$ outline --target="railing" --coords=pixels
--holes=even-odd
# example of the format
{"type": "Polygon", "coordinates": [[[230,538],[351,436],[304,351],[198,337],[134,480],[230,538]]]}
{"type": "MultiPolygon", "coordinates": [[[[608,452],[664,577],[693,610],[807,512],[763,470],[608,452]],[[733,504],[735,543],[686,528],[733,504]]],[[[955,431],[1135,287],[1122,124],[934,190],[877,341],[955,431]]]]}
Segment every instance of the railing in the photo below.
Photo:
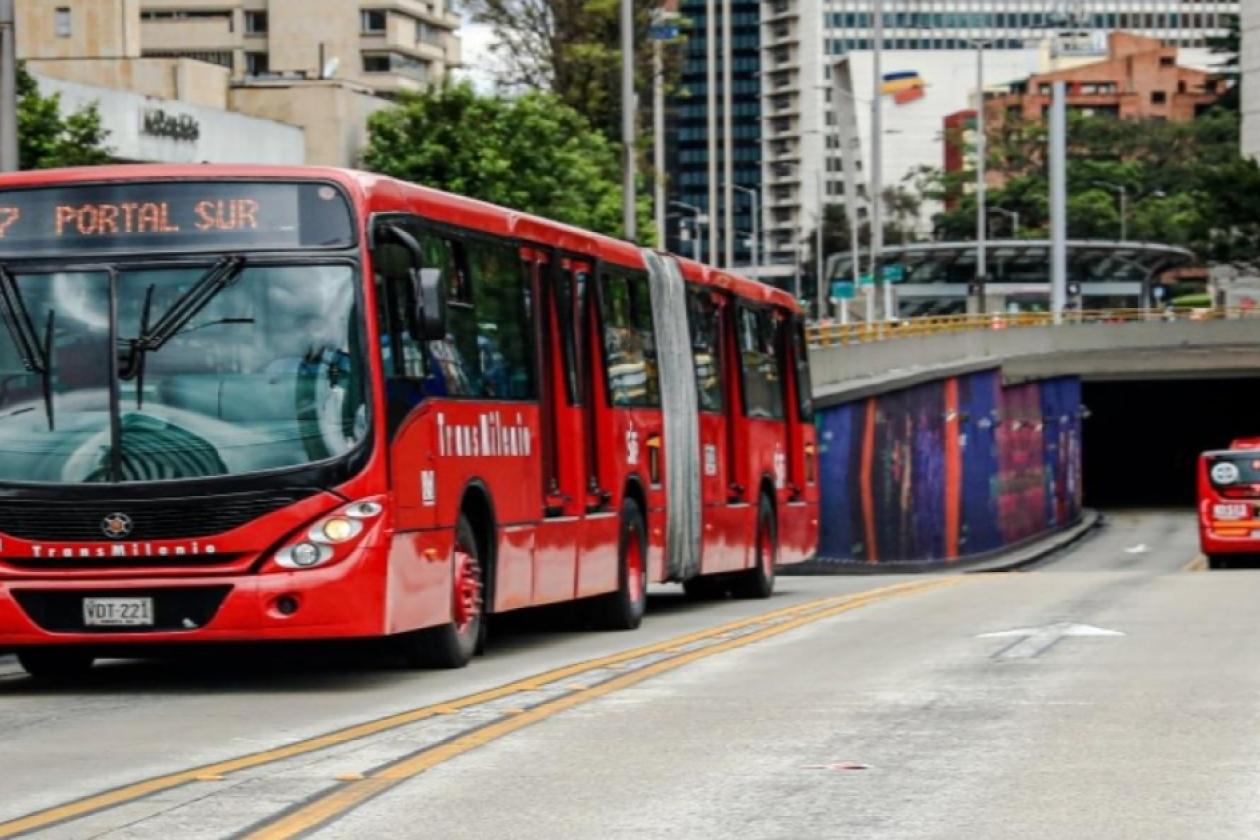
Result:
{"type": "MultiPolygon", "coordinates": [[[[840,324],[836,322],[815,323],[806,330],[810,345],[826,347],[868,343],[890,340],[983,330],[996,330],[1052,326],[1055,318],[1048,312],[1021,312],[917,317],[890,322],[840,324]]],[[[1150,310],[1134,309],[1074,310],[1063,312],[1062,323],[1066,325],[1181,322],[1190,321],[1234,320],[1245,318],[1260,318],[1260,310],[1236,308],[1207,309],[1188,308],[1184,309],[1150,310]]]]}

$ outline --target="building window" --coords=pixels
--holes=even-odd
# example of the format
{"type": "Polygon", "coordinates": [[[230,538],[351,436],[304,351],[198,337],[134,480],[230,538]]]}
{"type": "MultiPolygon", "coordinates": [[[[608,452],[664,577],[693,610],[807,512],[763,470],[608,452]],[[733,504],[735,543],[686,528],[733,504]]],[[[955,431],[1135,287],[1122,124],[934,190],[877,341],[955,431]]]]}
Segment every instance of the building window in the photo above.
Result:
{"type": "Polygon", "coordinates": [[[383,34],[386,30],[387,15],[384,10],[361,10],[361,32],[369,34],[383,34]]]}
{"type": "Polygon", "coordinates": [[[268,32],[268,15],[266,11],[246,11],[244,15],[245,32],[248,34],[264,34],[268,32]]]}
{"type": "Polygon", "coordinates": [[[58,7],[55,11],[55,33],[57,37],[66,38],[70,38],[72,33],[71,18],[71,10],[67,7],[58,7]]]}
{"type": "Polygon", "coordinates": [[[365,73],[386,73],[390,71],[390,59],[388,54],[365,54],[362,56],[363,64],[363,69],[365,73]]]}
{"type": "Polygon", "coordinates": [[[269,54],[265,52],[245,52],[246,66],[246,74],[250,76],[258,76],[270,74],[269,61],[269,54]]]}
{"type": "Polygon", "coordinates": [[[1151,102],[1156,105],[1165,104],[1167,100],[1167,95],[1165,91],[1153,91],[1151,94],[1151,102]]]}

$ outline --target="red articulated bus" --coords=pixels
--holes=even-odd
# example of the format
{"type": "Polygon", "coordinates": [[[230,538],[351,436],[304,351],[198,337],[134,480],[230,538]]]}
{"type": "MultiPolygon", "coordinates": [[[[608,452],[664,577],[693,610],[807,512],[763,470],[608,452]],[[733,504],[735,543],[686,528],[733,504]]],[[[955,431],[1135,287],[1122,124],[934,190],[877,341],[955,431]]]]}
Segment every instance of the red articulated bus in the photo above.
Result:
{"type": "Polygon", "coordinates": [[[1260,558],[1260,438],[1244,438],[1232,441],[1228,450],[1210,451],[1200,455],[1198,467],[1198,513],[1201,550],[1212,569],[1227,568],[1232,560],[1244,557],[1260,558]]]}
{"type": "Polygon", "coordinates": [[[640,624],[649,582],[680,581],[694,594],[721,588],[750,598],[770,595],[777,566],[810,556],[818,533],[818,473],[801,314],[789,294],[728,273],[527,215],[382,177],[333,169],[200,166],[129,166],[13,174],[0,182],[0,492],[0,648],[13,649],[31,673],[62,673],[88,667],[97,655],[166,643],[390,637],[414,665],[462,666],[481,647],[487,614],[584,598],[597,625],[628,629],[640,624]]]}

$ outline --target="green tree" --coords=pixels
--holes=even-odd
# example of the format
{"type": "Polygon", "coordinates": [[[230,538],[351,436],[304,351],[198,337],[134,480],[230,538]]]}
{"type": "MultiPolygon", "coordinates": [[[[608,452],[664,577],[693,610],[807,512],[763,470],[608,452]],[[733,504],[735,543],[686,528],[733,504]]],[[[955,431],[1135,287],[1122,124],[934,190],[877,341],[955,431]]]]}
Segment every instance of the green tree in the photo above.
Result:
{"type": "MultiPolygon", "coordinates": [[[[1128,200],[1128,238],[1185,246],[1207,261],[1255,260],[1260,254],[1260,167],[1241,156],[1239,145],[1240,118],[1235,110],[1213,109],[1189,123],[1119,120],[1103,116],[1069,115],[1068,189],[1068,233],[1073,238],[1119,239],[1121,228],[1118,188],[1124,187],[1128,200]]],[[[989,191],[989,204],[1021,214],[1021,237],[1046,237],[1049,223],[1046,126],[1041,122],[1010,118],[995,125],[990,140],[989,166],[1004,182],[989,191]]],[[[975,233],[974,171],[943,173],[938,171],[924,190],[925,197],[945,201],[950,209],[935,218],[935,234],[942,239],[970,239],[975,233]]]]}
{"type": "Polygon", "coordinates": [[[99,111],[94,105],[63,116],[59,95],[44,96],[40,93],[33,77],[20,67],[17,74],[19,163],[21,169],[38,169],[108,163],[111,159],[111,151],[106,144],[109,132],[102,127],[99,111]]]}
{"type": "MultiPolygon", "coordinates": [[[[470,6],[475,20],[490,26],[495,38],[494,54],[498,60],[497,81],[504,89],[549,91],[587,118],[595,128],[611,139],[620,138],[620,75],[621,69],[619,0],[472,0],[470,6]]],[[[651,50],[643,46],[636,50],[636,88],[642,101],[647,103],[651,79],[651,50]]],[[[638,4],[635,17],[635,44],[647,45],[651,14],[648,4],[638,4]]],[[[679,50],[666,50],[666,81],[677,78],[680,61],[679,50]]]]}
{"type": "MultiPolygon", "coordinates": [[[[550,94],[534,91],[517,96],[481,95],[468,83],[450,84],[402,98],[396,106],[376,113],[368,120],[369,142],[362,160],[366,169],[612,235],[622,235],[620,152],[580,114],[550,94]]],[[[650,205],[645,198],[639,201],[639,230],[651,232],[650,205]]]]}

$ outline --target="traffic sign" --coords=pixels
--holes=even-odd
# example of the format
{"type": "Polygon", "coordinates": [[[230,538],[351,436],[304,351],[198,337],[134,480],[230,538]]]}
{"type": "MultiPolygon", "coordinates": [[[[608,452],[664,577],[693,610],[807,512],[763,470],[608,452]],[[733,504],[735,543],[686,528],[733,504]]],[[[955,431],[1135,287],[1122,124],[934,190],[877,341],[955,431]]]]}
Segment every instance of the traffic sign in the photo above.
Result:
{"type": "Polygon", "coordinates": [[[678,39],[680,32],[680,27],[675,23],[665,23],[651,26],[649,31],[650,39],[656,41],[672,41],[678,39]]]}
{"type": "Polygon", "coordinates": [[[872,274],[861,274],[858,280],[858,284],[863,287],[874,286],[874,279],[872,274]]]}
{"type": "Polygon", "coordinates": [[[831,300],[851,300],[855,298],[856,294],[856,289],[854,283],[850,281],[840,281],[839,280],[831,282],[831,300]]]}
{"type": "Polygon", "coordinates": [[[900,283],[904,281],[905,277],[905,272],[904,267],[900,264],[890,264],[882,266],[882,275],[885,282],[890,283],[900,283]]]}

